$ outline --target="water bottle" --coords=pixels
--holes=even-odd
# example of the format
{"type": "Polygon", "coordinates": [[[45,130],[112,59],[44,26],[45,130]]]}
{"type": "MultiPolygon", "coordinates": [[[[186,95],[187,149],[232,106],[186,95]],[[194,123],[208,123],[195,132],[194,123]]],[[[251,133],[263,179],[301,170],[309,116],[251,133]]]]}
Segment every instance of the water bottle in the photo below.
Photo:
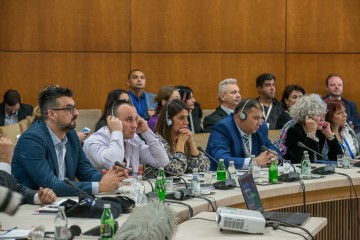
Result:
{"type": "Polygon", "coordinates": [[[68,239],[68,224],[64,206],[59,206],[58,209],[58,211],[56,215],[54,223],[55,227],[55,234],[54,239],[59,240],[64,240],[68,239]]]}
{"type": "Polygon", "coordinates": [[[164,170],[164,168],[163,167],[159,167],[158,174],[157,176],[161,176],[163,184],[164,184],[165,190],[166,188],[166,180],[167,182],[166,176],[164,170]]]}
{"type": "Polygon", "coordinates": [[[137,175],[135,178],[136,180],[134,185],[133,194],[132,198],[134,199],[136,206],[142,206],[146,204],[147,203],[147,199],[145,193],[145,188],[144,184],[142,180],[142,176],[141,175],[137,175]]]}
{"type": "Polygon", "coordinates": [[[104,207],[100,222],[100,239],[103,240],[108,240],[113,238],[114,237],[115,221],[111,211],[111,204],[104,204],[104,207]]]}
{"type": "Polygon", "coordinates": [[[234,161],[229,161],[229,165],[228,170],[230,174],[231,179],[236,179],[236,171],[234,163],[234,161]]]}
{"type": "Polygon", "coordinates": [[[194,193],[200,193],[200,179],[198,173],[198,169],[196,168],[194,168],[193,171],[191,185],[191,187],[194,193]]]}
{"type": "Polygon", "coordinates": [[[219,162],[218,166],[217,167],[217,180],[219,181],[226,180],[226,170],[224,162],[224,159],[220,159],[219,162]]]}
{"type": "Polygon", "coordinates": [[[163,180],[161,176],[157,176],[156,181],[155,187],[155,191],[156,191],[159,201],[165,201],[166,191],[166,187],[163,182],[163,180]]]}
{"type": "Polygon", "coordinates": [[[252,174],[254,179],[259,178],[260,176],[261,171],[261,167],[257,165],[255,158],[255,155],[251,155],[251,158],[249,162],[249,173],[252,174]]]}
{"type": "Polygon", "coordinates": [[[271,162],[269,168],[269,183],[275,184],[278,183],[278,168],[276,163],[276,159],[275,158],[271,158],[271,162]]]}
{"type": "Polygon", "coordinates": [[[303,157],[301,163],[301,172],[302,178],[307,179],[311,179],[311,163],[307,151],[304,151],[303,157]]]}

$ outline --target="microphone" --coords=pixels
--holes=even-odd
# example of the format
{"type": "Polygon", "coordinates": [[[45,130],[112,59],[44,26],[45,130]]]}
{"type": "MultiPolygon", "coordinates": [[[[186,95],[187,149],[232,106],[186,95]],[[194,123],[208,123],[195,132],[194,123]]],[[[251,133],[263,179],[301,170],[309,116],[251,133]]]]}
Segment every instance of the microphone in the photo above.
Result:
{"type": "Polygon", "coordinates": [[[129,171],[129,172],[138,176],[142,176],[143,179],[147,181],[150,185],[152,190],[152,192],[154,192],[154,188],[152,183],[151,183],[149,179],[135,172],[128,168],[127,168],[120,163],[121,162],[115,161],[115,163],[114,164],[119,167],[129,171]]]}
{"type": "MultiPolygon", "coordinates": [[[[352,129],[350,129],[349,132],[349,134],[357,140],[358,144],[359,145],[360,145],[360,141],[359,140],[352,129]]],[[[352,165],[355,167],[360,167],[360,162],[357,162],[352,165]]],[[[357,146],[356,149],[358,152],[358,154],[360,150],[357,146]]]]}
{"type": "Polygon", "coordinates": [[[178,189],[174,192],[166,194],[166,199],[182,200],[186,200],[185,199],[192,196],[193,194],[193,193],[191,188],[181,188],[183,189],[178,189]]]}
{"type": "MultiPolygon", "coordinates": [[[[222,181],[219,181],[215,183],[213,183],[213,185],[215,188],[216,189],[220,189],[225,190],[230,189],[236,187],[236,183],[234,179],[231,178],[231,175],[227,167],[225,167],[226,170],[228,174],[229,177],[230,178],[222,181]]],[[[200,146],[198,146],[197,149],[201,152],[203,153],[209,158],[218,164],[219,164],[219,161],[217,160],[209,154],[200,146]]]]}
{"type": "Polygon", "coordinates": [[[78,191],[87,197],[88,198],[86,198],[80,202],[82,205],[93,206],[91,205],[97,204],[103,208],[103,205],[97,202],[95,196],[89,194],[78,187],[71,182],[68,178],[64,178],[63,181],[65,184],[74,189],[78,191]],[[85,201],[89,201],[89,199],[94,201],[90,205],[85,201]],[[85,202],[85,203],[83,202],[84,200],[85,202]]]}
{"type": "Polygon", "coordinates": [[[82,234],[81,228],[77,225],[72,225],[68,230],[68,239],[71,240],[75,238],[73,237],[80,236],[81,232],[82,234]]]}
{"type": "Polygon", "coordinates": [[[311,173],[313,174],[317,174],[324,175],[331,174],[335,173],[335,166],[333,165],[331,165],[330,161],[328,158],[314,150],[308,147],[301,142],[298,142],[298,146],[299,146],[308,150],[328,161],[328,164],[322,167],[318,167],[318,168],[312,170],[311,173]]]}
{"type": "Polygon", "coordinates": [[[278,157],[282,162],[283,167],[285,162],[286,162],[290,164],[293,168],[294,172],[288,172],[290,173],[280,175],[278,178],[279,181],[288,182],[290,182],[301,179],[300,178],[300,173],[296,172],[296,168],[295,167],[291,162],[292,161],[286,160],[281,156],[279,154],[275,153],[265,146],[262,146],[262,150],[265,151],[269,152],[274,155],[278,157]]]}

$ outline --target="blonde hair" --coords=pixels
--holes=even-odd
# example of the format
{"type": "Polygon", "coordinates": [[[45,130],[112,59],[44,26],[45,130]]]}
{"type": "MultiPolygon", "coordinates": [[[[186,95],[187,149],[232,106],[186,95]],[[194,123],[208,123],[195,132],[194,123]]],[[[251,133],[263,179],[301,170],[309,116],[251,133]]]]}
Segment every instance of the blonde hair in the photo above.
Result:
{"type": "Polygon", "coordinates": [[[325,115],[327,108],[326,103],[324,102],[319,94],[307,94],[302,98],[298,99],[298,100],[294,105],[290,107],[290,115],[294,121],[298,123],[301,122],[305,121],[306,116],[311,116],[315,115],[318,116],[322,115],[321,116],[325,115]]]}

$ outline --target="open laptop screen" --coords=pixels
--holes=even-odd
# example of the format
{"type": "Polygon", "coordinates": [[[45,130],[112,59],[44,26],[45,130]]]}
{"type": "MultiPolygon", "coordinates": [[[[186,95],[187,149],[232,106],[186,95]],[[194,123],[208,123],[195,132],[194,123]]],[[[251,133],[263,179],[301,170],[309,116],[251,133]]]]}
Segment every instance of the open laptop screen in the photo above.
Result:
{"type": "Polygon", "coordinates": [[[245,173],[238,178],[239,183],[246,205],[249,210],[253,210],[257,211],[262,212],[264,211],[262,203],[255,183],[252,175],[248,173],[245,173]]]}

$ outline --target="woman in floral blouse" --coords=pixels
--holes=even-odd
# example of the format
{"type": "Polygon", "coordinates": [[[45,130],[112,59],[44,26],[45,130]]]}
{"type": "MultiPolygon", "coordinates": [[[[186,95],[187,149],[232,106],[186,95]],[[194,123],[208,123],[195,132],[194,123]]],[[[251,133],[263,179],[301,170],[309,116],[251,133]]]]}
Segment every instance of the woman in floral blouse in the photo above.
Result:
{"type": "Polygon", "coordinates": [[[197,147],[193,140],[192,133],[188,128],[188,117],[189,111],[185,103],[178,99],[174,99],[166,104],[161,111],[156,125],[154,131],[159,137],[163,144],[170,160],[168,165],[164,169],[176,175],[180,175],[184,173],[192,173],[193,168],[197,168],[200,173],[208,170],[210,165],[210,161],[203,153],[198,151],[197,147]]]}

